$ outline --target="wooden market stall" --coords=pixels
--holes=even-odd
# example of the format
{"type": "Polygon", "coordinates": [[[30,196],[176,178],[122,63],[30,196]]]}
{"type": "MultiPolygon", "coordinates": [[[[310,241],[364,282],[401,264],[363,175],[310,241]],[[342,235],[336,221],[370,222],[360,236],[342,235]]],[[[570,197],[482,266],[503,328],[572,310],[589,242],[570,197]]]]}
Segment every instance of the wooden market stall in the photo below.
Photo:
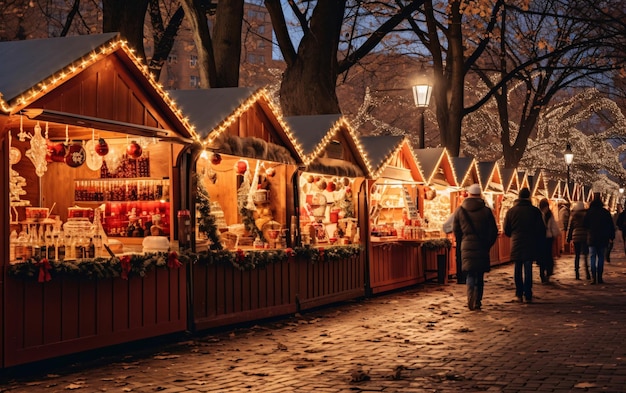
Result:
{"type": "Polygon", "coordinates": [[[548,185],[548,180],[545,175],[543,171],[537,171],[533,178],[531,193],[531,198],[535,206],[538,206],[540,200],[545,198],[546,199],[550,199],[550,191],[548,185]]]}
{"type": "MultiPolygon", "coordinates": [[[[370,292],[374,294],[405,287],[438,277],[437,264],[438,252],[447,258],[448,247],[445,247],[439,230],[435,231],[428,227],[424,219],[424,211],[419,208],[418,201],[424,198],[423,184],[425,179],[408,140],[404,137],[387,135],[360,138],[371,168],[370,179],[368,183],[369,216],[367,233],[369,238],[368,246],[369,260],[368,279],[370,292]]],[[[447,277],[447,273],[444,267],[440,273],[443,280],[447,277]]]]}
{"type": "Polygon", "coordinates": [[[366,296],[366,253],[362,251],[366,238],[361,235],[367,221],[365,178],[369,170],[362,154],[363,149],[357,136],[345,117],[339,114],[319,115],[287,117],[286,121],[292,134],[303,151],[305,164],[297,178],[297,196],[298,213],[296,220],[298,246],[295,261],[298,268],[296,296],[298,311],[336,302],[366,296]],[[315,261],[311,259],[316,255],[321,255],[322,259],[315,261]]]}
{"type": "Polygon", "coordinates": [[[191,142],[184,119],[178,115],[163,92],[117,33],[106,34],[0,43],[0,107],[0,137],[4,161],[1,179],[8,192],[0,197],[4,211],[11,214],[2,221],[0,236],[7,247],[2,247],[2,368],[186,330],[186,266],[181,264],[174,250],[174,211],[178,208],[180,172],[177,163],[186,145],[191,142]]]}
{"type": "MultiPolygon", "coordinates": [[[[486,201],[487,205],[491,207],[497,222],[499,230],[498,238],[505,236],[502,231],[502,228],[498,219],[502,204],[504,189],[502,176],[500,171],[500,167],[496,161],[490,161],[488,162],[478,162],[477,166],[482,185],[483,197],[486,201]]],[[[499,248],[501,241],[497,240],[490,250],[490,261],[493,266],[507,261],[501,261],[499,248]]]]}
{"type": "MultiPolygon", "coordinates": [[[[445,237],[447,241],[446,246],[450,245],[449,235],[442,232],[443,223],[462,201],[465,195],[464,191],[457,182],[457,179],[466,179],[469,183],[477,173],[468,166],[470,175],[457,175],[450,156],[445,148],[427,148],[414,150],[416,157],[425,179],[425,184],[417,187],[420,191],[418,202],[418,208],[423,217],[429,232],[429,237],[436,239],[445,237]]],[[[436,274],[433,264],[438,255],[442,255],[444,248],[433,248],[428,261],[429,265],[425,274],[427,279],[435,278],[436,274]]],[[[448,274],[458,274],[458,269],[454,258],[450,257],[450,250],[445,250],[448,259],[448,274]]]]}
{"type": "Polygon", "coordinates": [[[288,130],[265,89],[243,88],[212,88],[214,89],[178,90],[169,92],[198,134],[197,143],[193,145],[192,171],[195,175],[188,194],[194,199],[188,203],[196,208],[189,212],[195,229],[191,242],[198,261],[190,270],[190,329],[199,330],[292,313],[297,309],[296,298],[298,272],[294,257],[285,249],[294,244],[290,227],[295,221],[297,196],[293,184],[298,166],[302,164],[302,150],[288,130]]]}

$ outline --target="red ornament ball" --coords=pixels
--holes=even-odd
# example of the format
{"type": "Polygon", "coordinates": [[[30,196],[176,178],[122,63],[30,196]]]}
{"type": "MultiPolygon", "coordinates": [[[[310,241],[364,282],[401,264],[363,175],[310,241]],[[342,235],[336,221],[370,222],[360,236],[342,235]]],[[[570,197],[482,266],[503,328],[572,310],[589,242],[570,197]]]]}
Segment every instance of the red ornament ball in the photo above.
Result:
{"type": "Polygon", "coordinates": [[[331,181],[327,183],[326,191],[332,192],[336,190],[336,186],[334,182],[331,181]]]}
{"type": "Polygon", "coordinates": [[[64,162],[67,151],[66,146],[62,143],[57,143],[55,144],[48,145],[47,150],[46,160],[49,162],[64,162]]]}
{"type": "Polygon", "coordinates": [[[100,156],[104,156],[107,155],[109,151],[109,147],[107,143],[103,138],[99,138],[99,142],[95,145],[95,149],[96,153],[100,156]]]}
{"type": "Polygon", "coordinates": [[[221,163],[222,159],[220,154],[218,153],[213,153],[211,157],[210,162],[214,165],[218,165],[221,163]]]}
{"type": "Polygon", "coordinates": [[[132,141],[127,147],[127,155],[131,158],[135,159],[139,158],[142,154],[142,148],[136,141],[132,141]]]}
{"type": "Polygon", "coordinates": [[[247,169],[247,165],[246,161],[242,160],[240,160],[236,163],[235,168],[236,172],[239,174],[243,174],[245,173],[247,169]]]}

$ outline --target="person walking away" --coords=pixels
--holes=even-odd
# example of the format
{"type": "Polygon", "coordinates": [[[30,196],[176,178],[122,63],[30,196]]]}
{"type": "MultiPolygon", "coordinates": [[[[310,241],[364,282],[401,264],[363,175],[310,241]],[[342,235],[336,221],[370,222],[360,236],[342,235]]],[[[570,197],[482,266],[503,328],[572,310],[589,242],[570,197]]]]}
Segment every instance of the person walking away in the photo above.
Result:
{"type": "Polygon", "coordinates": [[[484,273],[489,272],[491,267],[489,251],[497,239],[498,229],[493,212],[481,197],[481,190],[479,184],[472,184],[467,190],[469,195],[462,203],[454,215],[453,230],[457,239],[462,239],[460,245],[461,249],[462,269],[466,276],[468,309],[473,310],[480,310],[482,306],[482,301],[484,289],[484,273]]]}
{"type": "Polygon", "coordinates": [[[575,255],[574,259],[575,277],[576,280],[580,280],[580,275],[579,271],[580,265],[580,257],[583,256],[586,279],[591,280],[588,257],[589,252],[587,244],[587,231],[584,225],[584,218],[586,214],[586,210],[582,201],[578,201],[573,204],[570,220],[568,225],[567,242],[572,242],[574,246],[574,251],[575,255]]]}
{"type": "Polygon", "coordinates": [[[559,228],[550,209],[548,200],[544,197],[539,203],[539,208],[542,214],[544,224],[546,227],[546,236],[539,260],[541,283],[549,283],[550,277],[553,275],[554,267],[553,244],[560,234],[559,228]]]}
{"type": "Polygon", "coordinates": [[[599,194],[595,194],[593,199],[585,216],[583,224],[587,231],[587,243],[589,247],[591,271],[592,280],[590,284],[603,283],[604,257],[606,248],[615,236],[615,229],[611,215],[609,211],[603,207],[603,204],[599,194]]]}
{"type": "Polygon", "coordinates": [[[537,258],[545,237],[546,230],[541,212],[537,207],[533,206],[530,200],[530,190],[525,187],[520,190],[519,197],[515,202],[513,207],[506,213],[503,227],[505,235],[511,238],[511,259],[514,263],[514,278],[517,301],[521,302],[525,299],[527,303],[531,303],[533,298],[532,287],[532,264],[537,258]]]}
{"type": "MultiPolygon", "coordinates": [[[[466,285],[466,279],[465,274],[462,270],[461,250],[461,246],[462,238],[455,235],[455,255],[456,277],[456,283],[466,285]]],[[[456,211],[452,212],[442,226],[443,231],[447,234],[453,233],[453,226],[454,218],[456,211]]]]}
{"type": "MultiPolygon", "coordinates": [[[[605,261],[610,264],[611,258],[611,253],[613,249],[614,243],[614,239],[610,239],[605,252],[605,261]]],[[[616,228],[616,226],[617,214],[612,214],[611,217],[613,222],[614,232],[616,228]]]]}
{"type": "MultiPolygon", "coordinates": [[[[561,250],[560,248],[561,253],[565,253],[565,247],[566,241],[565,243],[566,236],[568,232],[568,228],[570,215],[570,206],[568,202],[564,202],[559,205],[558,214],[558,219],[560,230],[563,235],[561,239],[562,239],[561,250]]],[[[571,253],[571,249],[567,251],[571,253]]]]}
{"type": "Polygon", "coordinates": [[[618,215],[616,221],[616,225],[619,230],[621,232],[622,242],[623,240],[624,251],[626,254],[626,204],[625,202],[624,208],[618,215]]]}

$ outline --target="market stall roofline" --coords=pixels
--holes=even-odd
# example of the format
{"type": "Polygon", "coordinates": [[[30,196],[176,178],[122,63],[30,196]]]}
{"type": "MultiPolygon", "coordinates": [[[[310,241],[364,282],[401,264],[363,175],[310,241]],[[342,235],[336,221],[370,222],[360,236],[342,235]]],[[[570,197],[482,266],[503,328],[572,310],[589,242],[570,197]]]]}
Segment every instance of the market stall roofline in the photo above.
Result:
{"type": "Polygon", "coordinates": [[[181,131],[188,130],[190,136],[195,135],[192,128],[181,114],[160,84],[155,79],[141,58],[137,57],[117,31],[111,33],[14,41],[0,42],[0,56],[4,59],[0,64],[0,110],[9,114],[16,113],[104,58],[113,54],[128,67],[128,72],[136,77],[137,83],[152,91],[157,98],[155,105],[165,111],[174,123],[179,123],[181,131]]]}
{"type": "Polygon", "coordinates": [[[341,113],[335,114],[307,115],[285,117],[284,120],[288,129],[289,134],[292,135],[298,145],[301,149],[306,166],[312,163],[320,157],[329,144],[333,141],[337,134],[343,129],[347,135],[346,139],[350,145],[350,149],[356,153],[356,159],[361,168],[365,173],[370,174],[372,169],[370,162],[358,137],[345,117],[341,113]]]}
{"type": "Polygon", "coordinates": [[[28,108],[18,112],[31,120],[36,120],[73,125],[83,127],[130,134],[140,136],[158,138],[162,140],[173,140],[188,144],[194,143],[192,139],[176,136],[175,132],[159,128],[124,122],[87,116],[52,110],[28,108]]]}
{"type": "Polygon", "coordinates": [[[304,154],[307,156],[314,154],[316,148],[320,143],[324,137],[343,116],[340,114],[324,114],[322,115],[298,116],[293,116],[285,117],[285,121],[292,131],[302,146],[304,154]]]}
{"type": "Polygon", "coordinates": [[[410,168],[405,170],[410,171],[411,181],[424,181],[424,176],[421,168],[407,137],[403,136],[389,135],[379,135],[375,136],[368,136],[360,138],[361,143],[371,165],[371,171],[370,175],[374,178],[382,177],[386,176],[385,172],[388,168],[393,166],[392,160],[404,149],[405,153],[410,156],[409,163],[410,168]]]}
{"type": "MultiPolygon", "coordinates": [[[[467,186],[472,184],[466,184],[466,180],[472,171],[472,167],[478,172],[475,159],[471,157],[451,157],[451,161],[454,169],[454,173],[456,177],[456,184],[459,186],[467,186]],[[457,177],[462,175],[462,179],[457,177]]],[[[482,191],[483,187],[483,184],[478,173],[477,173],[477,179],[482,191]]]]}
{"type": "Polygon", "coordinates": [[[232,124],[237,121],[242,114],[255,104],[259,104],[263,108],[268,119],[276,129],[281,130],[284,135],[278,135],[282,142],[282,146],[287,148],[297,161],[303,160],[304,154],[301,147],[280,115],[280,110],[274,106],[265,87],[234,87],[232,88],[221,88],[186,90],[172,90],[167,92],[169,96],[181,110],[197,139],[206,149],[215,149],[213,145],[232,124]]]}
{"type": "Polygon", "coordinates": [[[435,176],[436,176],[441,165],[442,160],[447,157],[447,161],[451,168],[452,174],[451,182],[446,179],[447,184],[440,184],[455,187],[461,187],[456,182],[457,175],[454,173],[455,169],[451,161],[448,153],[446,149],[442,147],[438,147],[436,148],[432,148],[416,149],[415,154],[417,160],[425,175],[426,183],[431,184],[436,182],[435,176]]]}
{"type": "Polygon", "coordinates": [[[190,90],[167,90],[169,96],[175,101],[196,131],[199,139],[203,140],[209,137],[214,130],[223,122],[227,120],[252,96],[261,89],[248,87],[235,87],[231,88],[200,89],[190,90]]]}
{"type": "Polygon", "coordinates": [[[3,100],[8,103],[12,101],[49,77],[54,74],[60,72],[70,64],[77,62],[86,55],[118,39],[120,33],[107,33],[103,34],[65,37],[0,42],[0,76],[0,90],[3,100]]]}
{"type": "Polygon", "coordinates": [[[481,182],[483,185],[483,191],[490,191],[502,193],[504,189],[501,173],[499,166],[497,161],[481,161],[476,164],[481,182]]]}

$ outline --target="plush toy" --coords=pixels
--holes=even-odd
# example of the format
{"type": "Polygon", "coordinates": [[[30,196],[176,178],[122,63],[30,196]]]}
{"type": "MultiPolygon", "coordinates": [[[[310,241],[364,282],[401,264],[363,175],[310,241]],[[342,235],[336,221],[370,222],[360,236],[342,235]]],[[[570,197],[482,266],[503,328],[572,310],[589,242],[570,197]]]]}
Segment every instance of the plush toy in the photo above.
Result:
{"type": "Polygon", "coordinates": [[[273,220],[273,217],[272,212],[270,208],[265,206],[266,207],[257,207],[256,211],[254,212],[253,216],[255,220],[255,226],[260,230],[262,230],[264,225],[268,222],[273,220]]]}

